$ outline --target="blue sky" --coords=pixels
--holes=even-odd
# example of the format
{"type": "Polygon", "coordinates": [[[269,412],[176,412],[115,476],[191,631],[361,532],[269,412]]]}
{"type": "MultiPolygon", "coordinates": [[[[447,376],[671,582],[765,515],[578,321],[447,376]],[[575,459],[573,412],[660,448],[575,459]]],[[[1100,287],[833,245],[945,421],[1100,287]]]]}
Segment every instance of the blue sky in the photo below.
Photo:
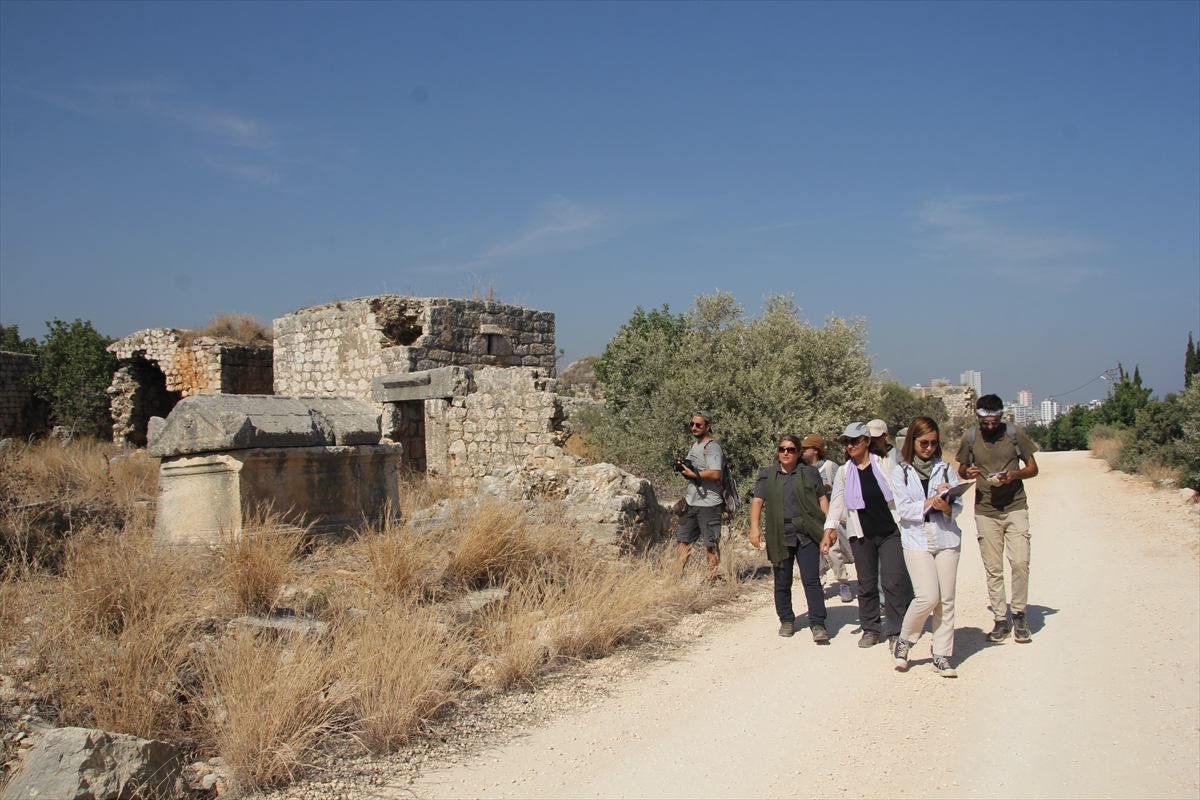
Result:
{"type": "MultiPolygon", "coordinates": [[[[697,293],[723,289],[754,311],[768,292],[790,292],[814,323],[831,314],[865,317],[876,367],[909,384],[981,369],[986,392],[1062,394],[1121,362],[1161,393],[1181,389],[1186,337],[1200,328],[1200,3],[725,4],[45,3],[3,1],[0,5],[0,322],[40,337],[44,320],[86,318],[111,337],[151,326],[198,327],[216,312],[239,310],[269,319],[310,304],[383,292],[460,296],[493,285],[500,298],[556,312],[558,340],[570,359],[598,352],[638,304],[684,310],[697,293]]],[[[1102,381],[1062,401],[1103,396],[1102,381]]]]}

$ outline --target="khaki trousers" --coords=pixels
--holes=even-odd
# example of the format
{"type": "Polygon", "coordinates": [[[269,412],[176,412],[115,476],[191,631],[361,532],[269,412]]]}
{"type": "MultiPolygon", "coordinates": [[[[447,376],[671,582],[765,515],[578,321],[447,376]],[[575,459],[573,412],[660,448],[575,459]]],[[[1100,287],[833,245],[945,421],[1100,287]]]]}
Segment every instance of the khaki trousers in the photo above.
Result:
{"type": "Polygon", "coordinates": [[[1012,613],[1025,613],[1028,596],[1029,567],[1031,554],[1028,510],[1018,510],[1005,513],[997,517],[976,516],[977,538],[986,575],[990,602],[995,621],[1007,621],[1007,610],[1003,564],[1006,551],[1011,573],[1012,613]]]}
{"type": "Polygon", "coordinates": [[[955,630],[954,613],[957,572],[961,548],[929,551],[904,550],[903,554],[914,592],[914,598],[905,614],[900,634],[901,639],[911,644],[916,643],[920,637],[926,621],[932,613],[932,655],[949,657],[953,655],[955,630]]]}
{"type": "Polygon", "coordinates": [[[820,567],[820,579],[823,580],[826,572],[832,570],[833,576],[838,583],[848,583],[849,577],[846,567],[846,561],[842,547],[842,537],[839,531],[839,537],[830,548],[828,555],[821,554],[820,567]]]}

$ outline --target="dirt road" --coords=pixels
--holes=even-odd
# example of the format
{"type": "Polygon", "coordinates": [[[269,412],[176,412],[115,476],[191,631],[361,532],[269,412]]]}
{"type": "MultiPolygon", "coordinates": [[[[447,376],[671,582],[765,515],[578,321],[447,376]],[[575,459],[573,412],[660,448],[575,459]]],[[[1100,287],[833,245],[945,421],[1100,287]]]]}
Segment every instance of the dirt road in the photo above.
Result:
{"type": "Polygon", "coordinates": [[[830,601],[831,647],[816,647],[805,628],[790,639],[780,639],[767,585],[744,617],[716,628],[671,660],[647,665],[620,683],[610,697],[513,736],[508,743],[423,774],[413,785],[378,787],[370,794],[385,797],[1197,797],[1200,793],[1200,589],[1196,550],[1200,518],[1186,513],[1173,493],[1151,490],[1082,453],[1040,454],[1041,476],[1029,482],[1033,543],[1029,644],[986,644],[983,633],[992,627],[971,513],[963,513],[964,543],[958,582],[957,680],[938,677],[930,665],[928,633],[915,648],[911,672],[896,674],[884,646],[862,651],[856,646],[857,606],[830,601]]]}

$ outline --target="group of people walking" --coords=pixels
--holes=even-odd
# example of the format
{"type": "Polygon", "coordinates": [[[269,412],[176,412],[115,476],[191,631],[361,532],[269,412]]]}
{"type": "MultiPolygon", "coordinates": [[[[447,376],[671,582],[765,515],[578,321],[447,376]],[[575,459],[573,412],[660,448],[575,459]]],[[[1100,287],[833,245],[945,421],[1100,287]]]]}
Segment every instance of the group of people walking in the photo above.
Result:
{"type": "MultiPolygon", "coordinates": [[[[943,677],[957,677],[954,662],[956,581],[963,534],[956,520],[964,507],[963,494],[974,484],[977,537],[984,565],[994,626],[986,639],[1001,643],[1011,634],[1020,643],[1032,641],[1026,613],[1030,556],[1028,510],[1022,481],[1038,475],[1034,446],[1020,427],[1002,421],[1003,403],[997,395],[985,395],[976,402],[977,424],[964,433],[956,454],[957,469],[944,460],[939,425],[931,417],[917,416],[900,435],[901,447],[894,446],[884,421],[851,422],[837,439],[847,456],[841,466],[827,458],[825,440],[818,435],[780,437],[773,463],[758,472],[750,512],[750,543],[758,549],[764,544],[773,569],[775,606],[782,636],[794,636],[796,617],[792,603],[794,565],[799,568],[813,642],[829,644],[822,572],[831,571],[842,603],[854,600],[846,564],[856,564],[861,648],[870,648],[886,640],[897,671],[907,671],[912,649],[932,616],[932,665],[943,677]],[[1011,625],[1002,567],[1007,556],[1012,576],[1011,625]]],[[[687,516],[676,535],[680,570],[694,541],[702,537],[708,553],[709,578],[713,577],[719,563],[722,452],[711,436],[712,416],[700,411],[690,421],[697,440],[688,457],[696,469],[683,471],[690,481],[687,516]]]]}

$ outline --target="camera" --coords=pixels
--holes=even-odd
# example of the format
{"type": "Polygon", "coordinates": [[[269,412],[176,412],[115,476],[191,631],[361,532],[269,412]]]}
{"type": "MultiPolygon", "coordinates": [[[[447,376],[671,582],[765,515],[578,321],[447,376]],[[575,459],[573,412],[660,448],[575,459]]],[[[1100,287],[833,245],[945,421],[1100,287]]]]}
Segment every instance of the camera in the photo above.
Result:
{"type": "Polygon", "coordinates": [[[699,471],[690,459],[682,458],[677,458],[673,466],[674,471],[681,474],[686,467],[694,473],[699,473],[699,471]]]}

